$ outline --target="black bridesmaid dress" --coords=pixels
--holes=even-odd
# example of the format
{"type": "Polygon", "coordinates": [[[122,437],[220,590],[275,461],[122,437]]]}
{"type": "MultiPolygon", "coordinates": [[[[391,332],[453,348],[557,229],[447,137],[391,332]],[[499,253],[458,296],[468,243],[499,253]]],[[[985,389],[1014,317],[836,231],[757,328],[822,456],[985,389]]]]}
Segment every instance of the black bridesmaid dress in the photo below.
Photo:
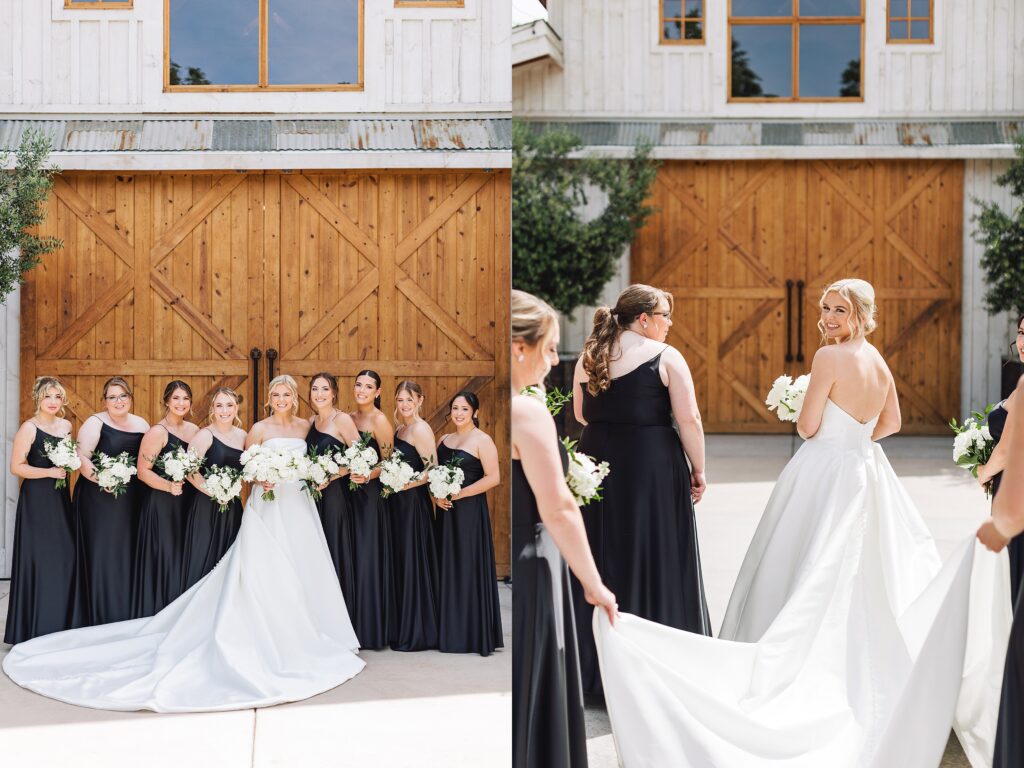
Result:
{"type": "MultiPolygon", "coordinates": [[[[512,519],[513,585],[513,768],[584,768],[588,765],[584,713],[573,606],[570,592],[568,568],[540,518],[535,497],[518,460],[512,460],[512,519]]],[[[564,447],[559,443],[563,472],[567,471],[568,461],[564,447]]]]}
{"type": "MultiPolygon", "coordinates": [[[[136,475],[128,483],[125,492],[116,498],[91,481],[80,478],[76,484],[73,499],[73,516],[76,529],[76,555],[73,627],[90,626],[132,619],[132,579],[135,547],[138,531],[138,516],[143,487],[136,475]]],[[[119,430],[103,422],[96,450],[114,457],[124,452],[137,456],[144,433],[119,430]]]]}
{"type": "MultiPolygon", "coordinates": [[[[439,529],[439,594],[440,598],[439,651],[452,653],[477,653],[485,657],[503,645],[502,631],[491,523],[485,494],[478,494],[467,498],[454,501],[451,510],[438,509],[439,529]]],[[[456,454],[462,459],[460,466],[464,474],[463,487],[467,487],[483,477],[483,468],[479,459],[464,450],[451,448],[442,442],[438,449],[438,462],[445,465],[456,454]]]]}
{"type": "MultiPolygon", "coordinates": [[[[353,519],[346,477],[331,482],[322,492],[322,497],[316,504],[333,563],[351,619],[355,623],[356,582],[353,519]]],[[[306,438],[307,445],[316,448],[320,454],[329,450],[344,451],[347,446],[341,441],[331,435],[320,432],[313,424],[306,438]]],[[[362,636],[357,632],[357,637],[362,641],[362,636]]]]}
{"type": "MultiPolygon", "coordinates": [[[[22,480],[16,511],[10,591],[4,642],[11,644],[23,642],[38,636],[70,628],[73,591],[75,548],[69,487],[56,490],[53,477],[22,480]]],[[[37,428],[35,437],[28,452],[27,463],[32,467],[51,468],[55,465],[45,455],[44,442],[47,438],[60,439],[37,428]]]]}
{"type": "MultiPolygon", "coordinates": [[[[349,606],[354,628],[362,649],[378,650],[387,647],[390,641],[394,617],[393,577],[391,559],[391,533],[385,498],[381,499],[381,485],[379,479],[373,479],[347,494],[353,521],[353,542],[355,569],[355,607],[349,606]]],[[[372,438],[369,445],[380,454],[380,450],[376,440],[372,438]]]]}
{"type": "MultiPolygon", "coordinates": [[[[419,651],[438,647],[439,618],[437,558],[433,527],[433,508],[426,485],[391,494],[386,501],[389,513],[392,538],[392,558],[395,594],[395,619],[391,649],[398,651],[419,651]]],[[[414,445],[395,437],[395,450],[401,452],[404,460],[419,474],[425,466],[414,445]]]]}
{"type": "MultiPolygon", "coordinates": [[[[219,504],[204,493],[195,490],[188,508],[185,525],[182,592],[186,591],[214,568],[234,542],[241,524],[242,512],[242,502],[240,498],[233,499],[223,513],[219,510],[219,504]]],[[[226,467],[241,471],[242,467],[240,460],[242,450],[234,448],[222,442],[214,435],[211,444],[205,456],[205,468],[226,467]]]]}
{"type": "MultiPolygon", "coordinates": [[[[1018,599],[1008,645],[999,709],[993,768],[1019,768],[1024,765],[1024,677],[1024,621],[1022,617],[1021,605],[1018,599]]],[[[1011,543],[1018,542],[1022,538],[1019,534],[1011,543]]]]}
{"type": "MultiPolygon", "coordinates": [[[[186,479],[183,486],[183,493],[177,497],[168,492],[143,485],[141,506],[138,518],[138,535],[135,549],[134,572],[132,582],[132,618],[153,616],[177,598],[182,593],[183,581],[182,571],[186,520],[195,490],[186,479]]],[[[166,455],[179,447],[187,448],[187,442],[168,432],[168,441],[158,455],[166,455]]]]}
{"type": "MultiPolygon", "coordinates": [[[[583,412],[586,425],[577,448],[599,462],[608,460],[611,472],[603,483],[602,500],[587,505],[582,511],[589,540],[604,584],[616,595],[620,610],[658,623],[704,635],[712,634],[705,597],[694,513],[690,490],[690,472],[678,435],[673,425],[669,394],[659,375],[661,353],[629,372],[612,380],[610,388],[594,397],[583,387],[583,412]]],[[[603,696],[595,644],[590,627],[594,608],[585,602],[581,585],[574,577],[572,581],[577,624],[585,629],[578,634],[584,693],[603,696]]]]}
{"type": "MultiPolygon", "coordinates": [[[[1010,580],[1012,605],[1016,611],[1021,584],[1024,579],[1024,538],[1018,536],[1009,542],[1008,549],[1010,565],[1010,580]]],[[[998,444],[1004,431],[1008,414],[1002,402],[988,414],[987,421],[994,444],[998,444]]],[[[992,479],[992,498],[995,499],[999,489],[1003,472],[999,472],[992,479]]]]}

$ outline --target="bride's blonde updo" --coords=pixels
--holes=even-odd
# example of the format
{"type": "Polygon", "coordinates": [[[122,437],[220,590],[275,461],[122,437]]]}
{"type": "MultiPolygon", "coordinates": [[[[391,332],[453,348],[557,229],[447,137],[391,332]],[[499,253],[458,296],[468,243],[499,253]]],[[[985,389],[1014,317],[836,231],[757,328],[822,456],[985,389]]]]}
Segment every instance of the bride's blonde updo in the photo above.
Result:
{"type": "MultiPolygon", "coordinates": [[[[823,306],[825,298],[829,292],[836,292],[851,305],[851,315],[850,322],[851,334],[848,340],[865,337],[876,329],[877,323],[875,318],[877,310],[875,302],[875,292],[873,286],[865,280],[854,278],[849,278],[836,281],[825,288],[819,301],[819,307],[823,306]]],[[[817,326],[821,335],[823,344],[828,341],[823,321],[819,319],[817,326]]]]}
{"type": "Polygon", "coordinates": [[[539,298],[529,293],[519,290],[511,290],[511,336],[512,340],[521,339],[530,347],[535,347],[546,338],[557,321],[557,313],[551,306],[539,298]]]}
{"type": "Polygon", "coordinates": [[[674,306],[674,299],[671,293],[643,284],[634,284],[627,287],[619,296],[614,308],[600,307],[595,312],[592,331],[585,343],[582,354],[582,368],[589,378],[585,388],[592,395],[597,395],[609,388],[611,383],[610,368],[612,347],[622,331],[627,329],[641,314],[654,312],[662,298],[668,302],[670,313],[674,306]]]}
{"type": "Polygon", "coordinates": [[[267,399],[265,406],[272,414],[271,401],[271,394],[278,385],[284,384],[291,390],[293,397],[292,414],[297,416],[299,408],[299,396],[297,384],[294,378],[287,374],[282,374],[277,376],[269,383],[267,391],[267,399]]]}

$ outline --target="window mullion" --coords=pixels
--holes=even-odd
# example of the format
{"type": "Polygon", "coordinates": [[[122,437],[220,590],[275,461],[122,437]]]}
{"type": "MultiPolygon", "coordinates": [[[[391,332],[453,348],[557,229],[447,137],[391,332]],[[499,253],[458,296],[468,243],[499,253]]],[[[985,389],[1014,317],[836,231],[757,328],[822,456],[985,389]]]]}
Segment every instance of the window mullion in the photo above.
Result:
{"type": "Polygon", "coordinates": [[[259,9],[259,87],[264,88],[269,87],[268,41],[268,36],[269,0],[258,0],[260,4],[259,9]]]}
{"type": "MultiPolygon", "coordinates": [[[[799,91],[799,44],[800,40],[799,33],[799,16],[794,21],[791,28],[792,62],[792,82],[791,86],[792,90],[792,97],[794,101],[799,101],[800,96],[799,91]]],[[[798,3],[798,0],[793,1],[798,3]]]]}

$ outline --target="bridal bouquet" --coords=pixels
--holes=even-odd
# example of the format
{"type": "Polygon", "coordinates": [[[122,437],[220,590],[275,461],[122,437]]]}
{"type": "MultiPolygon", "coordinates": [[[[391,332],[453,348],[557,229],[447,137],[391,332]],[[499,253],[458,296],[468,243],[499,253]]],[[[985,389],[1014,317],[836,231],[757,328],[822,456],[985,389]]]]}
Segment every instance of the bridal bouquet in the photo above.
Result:
{"type": "MultiPolygon", "coordinates": [[[[258,444],[252,446],[241,455],[241,462],[243,466],[242,478],[248,482],[255,483],[269,483],[276,484],[300,479],[300,474],[297,459],[301,456],[294,451],[280,450],[268,448],[263,445],[258,444]]],[[[271,501],[275,499],[274,490],[263,492],[261,498],[265,501],[271,501]]]]}
{"type": "Polygon", "coordinates": [[[181,483],[189,476],[199,471],[204,463],[205,459],[199,456],[192,450],[182,446],[178,446],[168,452],[162,453],[153,459],[153,468],[160,471],[166,478],[176,483],[181,483]]]}
{"type": "Polygon", "coordinates": [[[577,502],[581,506],[601,499],[600,493],[602,483],[611,470],[607,461],[596,463],[592,457],[586,454],[575,450],[576,441],[571,441],[566,437],[561,441],[567,451],[569,460],[568,465],[567,483],[577,502]]]}
{"type": "MultiPolygon", "coordinates": [[[[77,453],[77,442],[68,436],[60,439],[44,439],[44,452],[47,458],[57,467],[63,469],[69,473],[79,469],[81,465],[81,460],[77,453]]],[[[67,486],[67,478],[55,480],[55,489],[60,489],[67,486]]]]}
{"type": "Polygon", "coordinates": [[[453,457],[445,465],[435,465],[428,470],[427,475],[431,496],[438,500],[446,500],[451,501],[452,497],[461,491],[464,480],[464,471],[457,466],[463,460],[459,457],[453,457]]]}
{"type": "Polygon", "coordinates": [[[116,498],[125,492],[129,481],[137,472],[135,457],[125,451],[114,458],[96,450],[92,457],[92,462],[97,469],[96,481],[99,486],[110,493],[116,498]]]}
{"type": "MultiPolygon", "coordinates": [[[[373,437],[371,432],[363,432],[359,441],[347,448],[342,456],[343,462],[342,466],[347,467],[352,475],[368,477],[377,463],[379,458],[377,452],[368,445],[373,437]]],[[[349,490],[358,490],[361,485],[349,480],[349,490]]]]}
{"type": "MultiPolygon", "coordinates": [[[[950,420],[950,426],[954,433],[953,458],[955,463],[971,472],[972,476],[977,478],[979,466],[988,462],[994,449],[994,443],[988,426],[984,423],[988,414],[996,406],[988,405],[984,412],[972,412],[971,416],[964,421],[962,425],[958,425],[955,418],[950,420]]],[[[986,484],[986,498],[989,498],[990,488],[986,484]]]]}
{"type": "Polygon", "coordinates": [[[417,472],[405,461],[401,452],[396,450],[379,465],[381,470],[379,477],[382,485],[381,496],[385,498],[404,489],[407,484],[417,478],[417,472]]]}
{"type": "Polygon", "coordinates": [[[308,454],[297,458],[300,475],[305,480],[305,489],[315,501],[322,499],[320,487],[330,481],[332,477],[338,474],[343,465],[343,457],[341,452],[328,450],[322,453],[317,451],[316,447],[311,447],[308,454]]]}
{"type": "Polygon", "coordinates": [[[214,501],[218,503],[220,513],[226,512],[231,501],[240,496],[242,489],[242,474],[237,470],[230,467],[222,467],[214,465],[204,479],[204,487],[214,501]]]}
{"type": "Polygon", "coordinates": [[[795,423],[799,417],[810,380],[809,374],[804,374],[793,380],[789,375],[782,375],[775,380],[769,392],[765,402],[769,409],[775,411],[780,421],[795,423]]]}

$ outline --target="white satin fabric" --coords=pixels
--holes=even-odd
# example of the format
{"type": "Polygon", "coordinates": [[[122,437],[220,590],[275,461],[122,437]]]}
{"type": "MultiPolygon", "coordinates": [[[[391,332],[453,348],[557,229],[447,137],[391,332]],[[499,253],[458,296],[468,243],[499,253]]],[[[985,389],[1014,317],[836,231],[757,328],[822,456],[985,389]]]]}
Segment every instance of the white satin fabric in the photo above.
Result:
{"type": "Polygon", "coordinates": [[[780,476],[740,570],[719,639],[702,637],[624,614],[614,628],[596,611],[594,626],[609,714],[621,762],[627,768],[675,766],[805,768],[936,768],[957,712],[959,735],[975,768],[991,765],[1002,665],[1010,626],[1007,563],[965,540],[944,565],[927,528],[878,445],[870,440],[877,419],[863,425],[828,400],[819,432],[799,449],[780,476]],[[975,559],[974,590],[984,597],[975,602],[968,642],[968,613],[975,559]]]}
{"type": "MultiPolygon", "coordinates": [[[[257,486],[248,500],[237,539],[214,570],[156,616],[46,635],[15,646],[4,660],[3,669],[16,684],[55,699],[97,709],[173,712],[213,711],[260,707],[304,699],[337,686],[358,674],[365,664],[356,654],[358,644],[337,579],[315,506],[298,481],[276,486],[274,501],[264,502],[257,486]]],[[[267,446],[306,451],[305,441],[295,438],[271,438],[267,446]]]]}

